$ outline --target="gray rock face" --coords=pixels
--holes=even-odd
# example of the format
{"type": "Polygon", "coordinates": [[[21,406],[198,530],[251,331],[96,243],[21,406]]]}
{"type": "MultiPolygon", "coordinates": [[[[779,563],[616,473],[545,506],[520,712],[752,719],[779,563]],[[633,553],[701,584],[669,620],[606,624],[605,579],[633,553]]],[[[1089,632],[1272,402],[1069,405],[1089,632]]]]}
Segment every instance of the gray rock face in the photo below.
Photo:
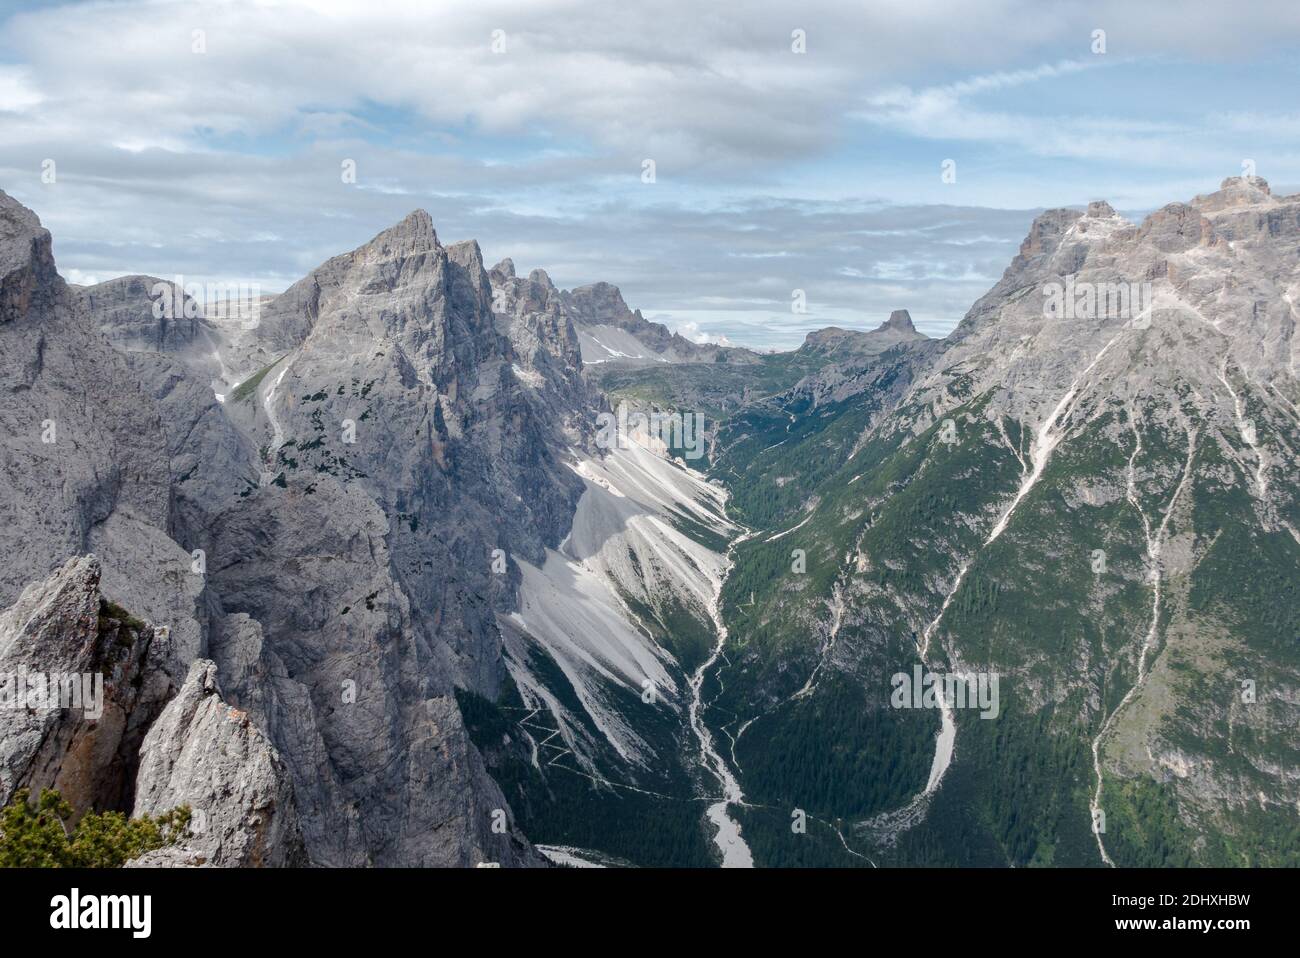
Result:
{"type": "Polygon", "coordinates": [[[44,314],[53,309],[60,295],[48,232],[42,229],[35,214],[4,194],[0,194],[0,322],[7,323],[21,321],[31,312],[44,314]]]}
{"type": "Polygon", "coordinates": [[[123,357],[142,388],[156,404],[163,423],[170,466],[172,499],[167,532],[187,550],[210,550],[212,517],[237,500],[239,495],[257,483],[256,450],[225,413],[220,397],[229,391],[223,353],[228,347],[225,333],[200,316],[187,316],[196,304],[178,287],[152,277],[132,276],[74,290],[78,308],[123,357]],[[154,309],[161,299],[154,291],[168,285],[172,297],[167,309],[154,309]],[[166,317],[174,310],[178,318],[166,317]]]}
{"type": "Polygon", "coordinates": [[[493,549],[536,559],[565,534],[582,486],[560,458],[568,445],[581,440],[581,418],[556,413],[583,389],[568,329],[553,317],[517,331],[525,357],[499,329],[488,275],[476,243],[440,244],[427,215],[420,211],[351,253],[333,259],[266,308],[265,321],[236,345],[248,357],[289,348],[245,397],[228,399],[227,409],[261,448],[266,482],[220,514],[209,568],[224,609],[256,620],[218,634],[213,655],[223,669],[243,662],[227,691],[259,718],[290,766],[309,854],[319,864],[469,865],[485,859],[511,864],[538,860],[518,835],[491,831],[495,813],[509,811],[464,731],[453,692],[458,685],[495,697],[505,675],[495,613],[511,605],[517,572],[492,573],[493,549]]]}
{"type": "Polygon", "coordinates": [[[534,270],[528,279],[515,278],[513,263],[507,260],[490,271],[494,308],[499,329],[509,338],[516,359],[513,371],[525,388],[524,395],[537,407],[539,415],[551,421],[562,423],[563,440],[572,446],[585,447],[590,441],[595,414],[596,394],[588,389],[584,375],[581,347],[575,325],[564,304],[563,295],[540,270],[534,270]]]}
{"type": "Polygon", "coordinates": [[[628,307],[617,287],[605,282],[598,282],[566,291],[561,295],[575,322],[589,326],[607,325],[620,327],[631,332],[642,331],[646,325],[651,326],[665,346],[670,336],[666,328],[657,324],[647,324],[638,311],[634,312],[628,307]]]}
{"type": "Polygon", "coordinates": [[[808,334],[801,348],[802,352],[837,361],[868,360],[900,343],[919,341],[927,338],[915,329],[908,310],[894,310],[885,322],[872,331],[846,330],[836,327],[827,327],[808,334]]]}
{"type": "Polygon", "coordinates": [[[123,351],[186,353],[216,335],[216,329],[198,314],[200,306],[177,285],[149,276],[133,275],[114,279],[89,287],[75,287],[74,292],[82,307],[93,316],[101,333],[123,351]],[[155,316],[154,303],[161,298],[155,292],[161,286],[169,287],[171,299],[167,309],[156,310],[163,315],[155,316]]]}
{"type": "Polygon", "coordinates": [[[108,601],[100,591],[101,567],[94,555],[72,559],[45,580],[27,588],[15,604],[0,616],[0,683],[12,683],[15,676],[38,674],[55,681],[72,676],[80,685],[81,698],[66,697],[55,703],[63,707],[7,707],[0,709],[0,806],[8,802],[16,789],[57,788],[78,814],[92,808],[128,808],[137,759],[144,735],[174,690],[163,666],[167,657],[167,637],[108,601]]]}
{"type": "MultiPolygon", "coordinates": [[[[505,675],[495,615],[510,604],[518,573],[493,574],[492,549],[538,558],[566,532],[582,485],[560,459],[569,444],[583,441],[583,415],[566,424],[554,413],[585,390],[571,328],[554,317],[517,330],[530,355],[520,357],[492,314],[489,278],[475,243],[441,246],[426,213],[417,213],[353,252],[332,259],[265,307],[256,327],[220,327],[201,321],[163,324],[154,313],[154,280],[140,276],[85,289],[68,288],[54,270],[49,238],[32,214],[5,196],[0,204],[0,427],[0,509],[7,560],[0,570],[0,600],[8,601],[73,555],[97,550],[95,576],[118,602],[168,635],[168,642],[150,641],[150,665],[134,669],[141,689],[178,687],[192,662],[210,653],[228,700],[249,716],[236,739],[244,757],[204,779],[191,759],[217,746],[202,743],[218,712],[214,690],[188,691],[163,736],[186,750],[179,758],[158,753],[140,793],[142,810],[213,791],[244,762],[263,768],[217,843],[158,853],[167,861],[282,864],[301,860],[285,837],[296,833],[314,863],[404,865],[536,864],[542,861],[510,824],[509,808],[466,733],[455,698],[459,686],[493,697],[505,675]],[[285,809],[289,783],[299,824],[239,837],[266,796],[285,809]],[[264,367],[273,367],[241,392],[221,390],[264,367]]],[[[66,733],[115,755],[116,770],[79,760],[76,782],[41,750],[41,729],[13,728],[3,742],[7,786],[62,782],[80,806],[131,807],[119,793],[132,779],[143,735],[167,696],[159,692],[148,711],[123,705],[122,735],[66,733]]]]}
{"type": "MultiPolygon", "coordinates": [[[[212,644],[226,697],[238,702],[258,728],[272,736],[287,767],[290,779],[295,784],[295,804],[300,810],[299,821],[313,864],[326,866],[361,866],[368,862],[359,811],[360,797],[349,797],[331,759],[331,752],[317,717],[310,686],[291,675],[283,660],[267,643],[260,623],[243,612],[226,616],[212,644]]],[[[342,706],[343,679],[336,683],[335,703],[342,706]]]]}
{"type": "Polygon", "coordinates": [[[190,572],[191,556],[167,536],[171,521],[171,472],[166,430],[160,409],[143,388],[127,362],[102,339],[54,268],[49,236],[32,213],[0,193],[0,412],[0,552],[7,558],[0,566],[0,602],[12,603],[26,584],[41,580],[71,557],[93,551],[100,559],[106,592],[130,602],[133,613],[170,629],[177,676],[203,649],[202,609],[196,601],[203,582],[190,572]]]}
{"type": "Polygon", "coordinates": [[[1093,203],[1086,215],[1071,210],[1050,210],[1036,219],[1019,253],[997,285],[973,306],[945,345],[944,359],[934,375],[936,383],[956,375],[972,375],[975,393],[996,382],[1024,385],[1003,394],[1019,414],[1033,407],[1032,419],[1044,419],[1049,396],[1059,396],[1112,338],[1116,342],[1094,373],[1131,379],[1126,396],[1163,392],[1169,384],[1151,378],[1176,371],[1190,379],[1215,385],[1224,398],[1218,367],[1224,359],[1258,384],[1290,377],[1298,350],[1293,302],[1298,291],[1291,277],[1298,258],[1291,237],[1300,236],[1300,197],[1274,197],[1261,178],[1229,178],[1218,192],[1156,210],[1140,224],[1129,223],[1104,203],[1093,203]],[[1068,280],[1077,291],[1078,308],[1053,320],[1045,312],[1046,292],[1068,280]],[[1151,303],[1137,301],[1117,309],[1104,296],[1119,283],[1149,294],[1151,303]],[[1084,290],[1102,294],[1094,309],[1085,309],[1084,290]],[[1155,336],[1160,338],[1159,362],[1150,362],[1155,336]]]}
{"type": "Polygon", "coordinates": [[[889,330],[893,330],[904,336],[919,335],[907,309],[893,310],[889,317],[875,332],[881,332],[889,330]]]}
{"type": "Polygon", "coordinates": [[[1251,207],[1272,202],[1272,192],[1266,180],[1257,176],[1227,177],[1223,180],[1218,191],[1212,194],[1196,196],[1191,205],[1210,213],[1215,213],[1232,208],[1251,207]]]}
{"type": "Polygon", "coordinates": [[[278,867],[307,865],[307,856],[298,826],[289,774],[275,749],[246,713],[223,702],[214,662],[196,659],[183,686],[150,729],[142,746],[133,815],[158,815],[187,804],[192,810],[189,834],[176,845],[141,857],[135,865],[210,865],[220,867],[278,867]]]}

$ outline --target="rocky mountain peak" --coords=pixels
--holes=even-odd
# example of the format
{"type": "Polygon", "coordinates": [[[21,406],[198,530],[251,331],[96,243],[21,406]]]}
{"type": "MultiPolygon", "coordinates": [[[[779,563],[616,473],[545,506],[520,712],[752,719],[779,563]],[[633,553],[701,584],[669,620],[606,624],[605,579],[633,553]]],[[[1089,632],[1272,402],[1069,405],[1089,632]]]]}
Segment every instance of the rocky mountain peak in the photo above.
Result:
{"type": "Polygon", "coordinates": [[[31,262],[33,254],[32,243],[49,243],[49,233],[41,225],[39,219],[35,213],[4,192],[0,190],[0,275],[7,275],[15,269],[24,267],[31,262]]]}
{"type": "Polygon", "coordinates": [[[606,282],[598,282],[574,288],[565,294],[565,302],[577,322],[595,325],[611,325],[632,330],[645,322],[631,311],[624,300],[618,287],[606,282]]]}
{"type": "Polygon", "coordinates": [[[47,647],[54,641],[53,629],[75,628],[85,632],[92,628],[92,621],[98,614],[102,568],[97,556],[90,554],[69,559],[45,581],[29,585],[12,608],[0,614],[0,633],[6,640],[6,654],[10,651],[9,644],[22,636],[29,645],[47,647]]]}
{"type": "Polygon", "coordinates": [[[1249,175],[1224,178],[1217,192],[1197,196],[1190,204],[1203,212],[1215,212],[1226,209],[1274,203],[1274,199],[1267,181],[1261,177],[1249,175]]]}
{"type": "Polygon", "coordinates": [[[512,259],[508,257],[503,259],[492,268],[491,272],[502,279],[512,279],[516,277],[516,270],[515,265],[512,259]]]}
{"type": "Polygon", "coordinates": [[[1233,177],[1227,177],[1220,184],[1219,192],[1232,194],[1240,196],[1271,196],[1271,189],[1268,183],[1264,178],[1254,175],[1242,175],[1233,177]]]}
{"type": "Polygon", "coordinates": [[[807,334],[802,350],[833,357],[837,360],[851,360],[872,357],[901,342],[912,340],[922,340],[927,338],[915,329],[908,309],[893,310],[888,319],[873,330],[845,329],[833,326],[813,331],[807,334]]]}
{"type": "Polygon", "coordinates": [[[1004,281],[1014,281],[1014,277],[1026,270],[1030,265],[1054,254],[1073,225],[1083,214],[1076,210],[1058,208],[1044,211],[1035,218],[1015,257],[1004,274],[1004,281]]]}
{"type": "Polygon", "coordinates": [[[8,322],[22,315],[35,300],[49,300],[49,291],[57,279],[49,232],[42,227],[36,214],[0,190],[0,322],[8,322]]]}
{"type": "Polygon", "coordinates": [[[875,332],[881,332],[891,330],[899,332],[916,334],[916,330],[908,310],[904,309],[893,310],[889,317],[875,332]]]}
{"type": "Polygon", "coordinates": [[[449,260],[472,272],[476,280],[480,277],[487,281],[488,277],[488,272],[483,261],[481,250],[477,242],[471,239],[458,242],[445,247],[446,252],[449,260]]]}
{"type": "Polygon", "coordinates": [[[1045,210],[1034,218],[1022,246],[1022,252],[1024,252],[1024,244],[1029,244],[1031,252],[1052,238],[1059,238],[1067,233],[1076,220],[1085,215],[1076,209],[1066,208],[1053,208],[1045,210]]]}
{"type": "MultiPolygon", "coordinates": [[[[359,325],[367,325],[366,336],[407,338],[403,342],[416,354],[440,355],[449,338],[464,338],[443,329],[431,339],[425,331],[431,321],[440,327],[452,313],[466,320],[457,333],[472,337],[490,332],[490,284],[478,243],[469,240],[442,246],[427,212],[418,209],[355,250],[332,257],[262,307],[258,325],[237,335],[229,357],[245,377],[290,350],[300,347],[325,318],[327,338],[358,333],[359,325]],[[450,311],[434,306],[440,298],[449,302],[450,311]]],[[[490,343],[481,344],[489,353],[494,347],[490,343]]]]}
{"type": "Polygon", "coordinates": [[[216,335],[213,326],[201,317],[202,305],[174,283],[146,275],[128,275],[86,287],[72,287],[75,296],[84,308],[94,316],[99,329],[114,345],[125,351],[173,352],[186,349],[200,339],[210,339],[216,335]],[[155,306],[163,296],[170,296],[165,308],[155,317],[155,306]]]}
{"type": "Polygon", "coordinates": [[[1005,392],[1011,414],[1040,425],[1053,407],[1043,408],[1043,395],[1063,395],[1108,344],[1113,344],[1093,372],[1110,376],[1108,389],[1142,395],[1176,380],[1192,381],[1202,398],[1227,393],[1224,368],[1239,364],[1265,383],[1292,368],[1290,274],[1294,263],[1294,235],[1300,235],[1300,203],[1270,195],[1261,179],[1231,177],[1220,192],[1162,206],[1134,226],[1119,218],[1085,217],[1045,214],[1035,221],[1020,254],[994,290],[977,302],[956,332],[949,337],[944,368],[980,371],[977,387],[1029,379],[1036,389],[1005,392]],[[1057,294],[1072,303],[1067,321],[1061,322],[1047,305],[1057,294]],[[1206,335],[1214,338],[1217,367],[1207,365],[1206,335]],[[1057,232],[1068,221],[1067,234],[1057,232]]]}
{"type": "Polygon", "coordinates": [[[398,223],[382,231],[356,252],[363,259],[382,260],[400,258],[441,248],[430,216],[425,210],[415,210],[398,223]]]}

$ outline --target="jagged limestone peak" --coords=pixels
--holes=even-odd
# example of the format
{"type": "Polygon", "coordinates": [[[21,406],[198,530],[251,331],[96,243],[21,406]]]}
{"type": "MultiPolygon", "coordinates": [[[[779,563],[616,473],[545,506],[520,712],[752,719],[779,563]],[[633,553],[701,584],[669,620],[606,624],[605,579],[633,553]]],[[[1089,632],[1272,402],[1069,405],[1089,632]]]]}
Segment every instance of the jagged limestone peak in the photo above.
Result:
{"type": "Polygon", "coordinates": [[[393,226],[382,231],[356,252],[365,259],[393,259],[441,248],[431,217],[426,211],[417,209],[393,226]]]}
{"type": "Polygon", "coordinates": [[[892,311],[889,318],[875,331],[879,332],[889,330],[906,333],[917,333],[909,312],[906,308],[892,311]]]}

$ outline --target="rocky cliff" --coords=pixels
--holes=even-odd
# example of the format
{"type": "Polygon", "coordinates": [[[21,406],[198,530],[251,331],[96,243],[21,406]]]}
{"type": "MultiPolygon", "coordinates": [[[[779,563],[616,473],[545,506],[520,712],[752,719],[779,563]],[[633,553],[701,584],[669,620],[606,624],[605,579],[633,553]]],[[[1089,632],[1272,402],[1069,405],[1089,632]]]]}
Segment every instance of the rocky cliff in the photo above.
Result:
{"type": "MultiPolygon", "coordinates": [[[[196,803],[234,768],[207,770],[204,757],[227,731],[265,771],[232,817],[215,822],[221,840],[177,853],[204,863],[457,865],[538,863],[463,726],[457,689],[495,696],[505,675],[496,615],[513,607],[520,557],[538,560],[567,533],[582,484],[563,461],[591,432],[575,332],[567,317],[541,303],[512,317],[494,315],[490,279],[475,243],[441,245],[425,212],[416,213],[353,252],[332,259],[264,306],[256,321],[225,325],[182,313],[158,310],[160,281],[134,276],[89,288],[70,288],[56,275],[47,234],[32,214],[4,196],[0,211],[3,294],[4,545],[0,598],[10,602],[72,557],[95,552],[93,577],[113,609],[128,609],[151,659],[131,664],[145,688],[167,689],[121,710],[137,715],[130,735],[88,750],[117,757],[83,772],[82,806],[131,807],[123,791],[143,766],[136,803],[150,810],[191,795],[196,803]],[[243,716],[232,731],[219,721],[218,696],[243,716]],[[156,749],[141,741],[157,723],[156,749]]],[[[42,759],[39,730],[16,731],[5,752],[13,767],[7,787],[36,783],[42,759]]],[[[51,665],[37,648],[28,665],[51,665]]],[[[65,622],[65,641],[85,641],[65,622]]],[[[36,600],[24,594],[14,617],[36,600]]]]}

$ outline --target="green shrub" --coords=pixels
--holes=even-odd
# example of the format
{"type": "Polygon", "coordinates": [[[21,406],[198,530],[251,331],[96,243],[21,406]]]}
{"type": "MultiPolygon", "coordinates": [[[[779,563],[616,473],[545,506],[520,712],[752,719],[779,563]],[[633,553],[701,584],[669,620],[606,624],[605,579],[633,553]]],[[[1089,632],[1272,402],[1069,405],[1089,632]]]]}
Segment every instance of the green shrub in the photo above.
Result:
{"type": "Polygon", "coordinates": [[[188,806],[179,807],[157,817],[129,818],[119,811],[87,812],[73,828],[68,825],[74,814],[72,807],[56,790],[44,789],[36,803],[32,804],[28,788],[15,792],[10,804],[0,812],[0,867],[71,867],[116,868],[145,853],[174,843],[186,830],[192,814],[188,806]]]}

